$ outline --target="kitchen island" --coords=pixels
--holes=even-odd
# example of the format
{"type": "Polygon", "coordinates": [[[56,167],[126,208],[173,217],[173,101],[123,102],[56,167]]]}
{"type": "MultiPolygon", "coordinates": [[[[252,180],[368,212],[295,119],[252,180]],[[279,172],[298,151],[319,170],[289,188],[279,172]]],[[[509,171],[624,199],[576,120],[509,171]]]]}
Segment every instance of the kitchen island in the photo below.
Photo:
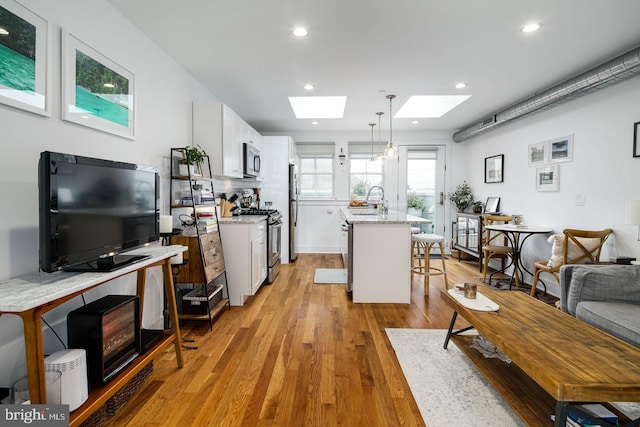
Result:
{"type": "Polygon", "coordinates": [[[411,293],[411,276],[410,272],[411,262],[411,224],[430,224],[431,220],[407,214],[402,212],[390,210],[386,215],[370,212],[365,209],[355,209],[341,208],[341,220],[351,228],[352,242],[350,254],[352,271],[352,298],[354,303],[410,303],[411,293]]]}

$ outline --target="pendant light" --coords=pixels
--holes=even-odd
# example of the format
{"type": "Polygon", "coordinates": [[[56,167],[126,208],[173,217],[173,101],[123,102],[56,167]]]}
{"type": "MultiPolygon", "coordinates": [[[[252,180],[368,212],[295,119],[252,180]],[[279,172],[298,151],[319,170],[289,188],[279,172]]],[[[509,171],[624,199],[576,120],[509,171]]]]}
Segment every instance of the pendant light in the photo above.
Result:
{"type": "Polygon", "coordinates": [[[370,162],[374,162],[377,160],[373,150],[374,150],[374,129],[375,123],[369,123],[369,125],[371,128],[371,156],[369,160],[370,162]]]}
{"type": "Polygon", "coordinates": [[[390,135],[388,143],[384,151],[384,157],[388,159],[392,159],[398,157],[398,150],[393,142],[392,129],[392,100],[397,96],[393,95],[387,95],[386,98],[389,99],[390,119],[390,135]]]}
{"type": "Polygon", "coordinates": [[[378,149],[375,158],[378,161],[382,161],[383,157],[383,153],[381,149],[381,116],[385,113],[381,112],[376,112],[376,115],[378,115],[378,149]]]}

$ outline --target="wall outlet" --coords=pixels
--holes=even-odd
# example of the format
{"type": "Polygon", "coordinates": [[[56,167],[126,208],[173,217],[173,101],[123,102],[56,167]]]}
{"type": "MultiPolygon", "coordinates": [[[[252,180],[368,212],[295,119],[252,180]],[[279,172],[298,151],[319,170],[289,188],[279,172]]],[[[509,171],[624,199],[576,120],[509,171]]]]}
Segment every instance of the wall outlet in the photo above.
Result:
{"type": "Polygon", "coordinates": [[[586,202],[586,198],[585,194],[576,194],[575,199],[575,205],[578,206],[585,206],[586,202]]]}

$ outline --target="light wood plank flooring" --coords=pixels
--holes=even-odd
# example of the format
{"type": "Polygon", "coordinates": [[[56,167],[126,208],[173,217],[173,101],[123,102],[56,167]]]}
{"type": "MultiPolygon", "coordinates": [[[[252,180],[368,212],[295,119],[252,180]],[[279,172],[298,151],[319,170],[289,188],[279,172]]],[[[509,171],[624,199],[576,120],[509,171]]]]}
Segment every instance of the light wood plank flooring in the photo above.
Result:
{"type": "MultiPolygon", "coordinates": [[[[273,284],[266,285],[243,307],[234,307],[220,316],[210,332],[206,322],[185,322],[181,325],[184,336],[195,339],[196,350],[184,350],[185,367],[178,370],[172,348],[154,362],[154,373],[128,403],[106,422],[111,426],[379,426],[420,426],[424,423],[386,335],[384,328],[447,328],[453,311],[440,298],[440,290],[445,286],[442,276],[432,277],[429,298],[423,297],[422,276],[413,276],[412,304],[352,304],[343,285],[321,285],[313,283],[315,268],[342,268],[340,255],[301,254],[295,263],[283,266],[281,273],[273,284]]],[[[479,275],[476,263],[448,259],[447,264],[450,285],[471,280],[479,275]]]]}

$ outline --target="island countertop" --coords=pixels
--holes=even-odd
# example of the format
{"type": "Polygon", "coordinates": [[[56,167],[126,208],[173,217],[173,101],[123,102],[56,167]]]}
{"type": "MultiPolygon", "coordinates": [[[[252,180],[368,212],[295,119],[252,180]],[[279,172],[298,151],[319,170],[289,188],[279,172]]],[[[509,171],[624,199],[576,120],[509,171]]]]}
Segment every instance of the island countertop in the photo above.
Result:
{"type": "Polygon", "coordinates": [[[389,210],[386,215],[378,214],[368,214],[366,209],[357,210],[346,208],[341,208],[341,213],[347,222],[351,224],[429,224],[433,222],[431,220],[419,217],[402,212],[393,210],[389,210]]]}

